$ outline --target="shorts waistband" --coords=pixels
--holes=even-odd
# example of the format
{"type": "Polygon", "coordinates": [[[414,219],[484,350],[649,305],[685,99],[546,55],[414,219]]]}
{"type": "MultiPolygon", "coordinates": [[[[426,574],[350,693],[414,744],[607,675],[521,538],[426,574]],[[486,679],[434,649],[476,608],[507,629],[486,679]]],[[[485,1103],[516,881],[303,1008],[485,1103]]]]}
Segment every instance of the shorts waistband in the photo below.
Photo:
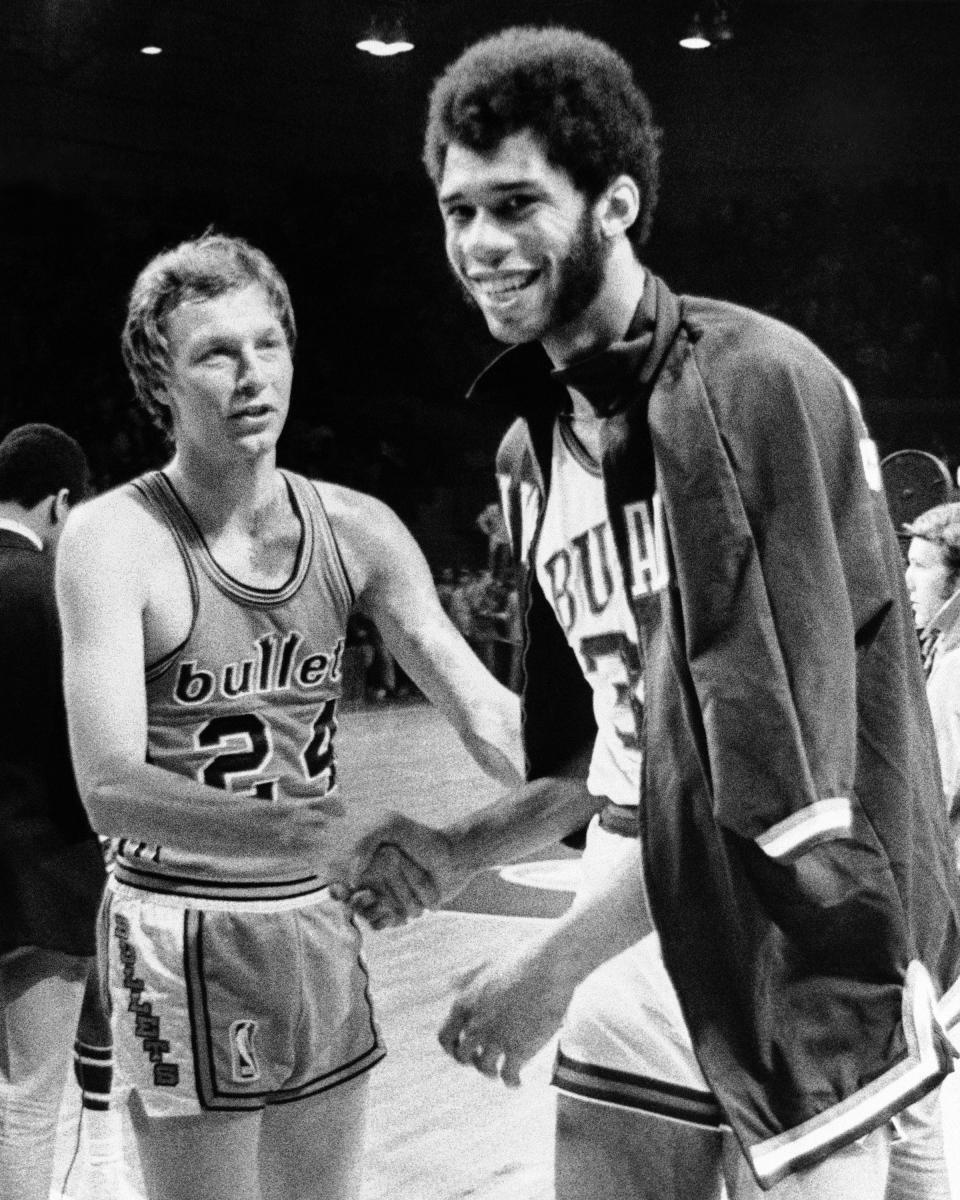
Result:
{"type": "Polygon", "coordinates": [[[608,800],[599,813],[599,825],[606,831],[623,837],[634,838],[639,836],[638,806],[632,805],[620,805],[608,800]]]}
{"type": "Polygon", "coordinates": [[[141,868],[134,868],[118,860],[108,881],[108,887],[118,894],[122,891],[139,894],[155,903],[172,907],[217,910],[266,912],[301,908],[316,903],[329,888],[314,875],[286,881],[229,881],[207,880],[169,875],[141,868]]]}

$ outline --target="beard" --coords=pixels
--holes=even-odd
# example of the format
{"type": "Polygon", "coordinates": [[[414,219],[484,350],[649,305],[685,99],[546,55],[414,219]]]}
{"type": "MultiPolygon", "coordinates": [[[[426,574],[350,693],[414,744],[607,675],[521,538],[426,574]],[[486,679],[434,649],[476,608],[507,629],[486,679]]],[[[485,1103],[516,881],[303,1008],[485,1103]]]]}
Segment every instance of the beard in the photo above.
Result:
{"type": "Polygon", "coordinates": [[[607,248],[591,209],[587,207],[581,216],[568,252],[558,266],[557,289],[545,323],[546,331],[562,328],[578,318],[594,301],[602,286],[606,270],[607,248]]]}
{"type": "MultiPolygon", "coordinates": [[[[585,208],[579,219],[567,252],[557,265],[557,286],[549,308],[542,316],[543,334],[564,327],[578,318],[596,298],[604,282],[608,253],[608,249],[590,207],[585,208]]],[[[469,307],[482,311],[482,307],[449,259],[448,266],[462,296],[469,307]]]]}

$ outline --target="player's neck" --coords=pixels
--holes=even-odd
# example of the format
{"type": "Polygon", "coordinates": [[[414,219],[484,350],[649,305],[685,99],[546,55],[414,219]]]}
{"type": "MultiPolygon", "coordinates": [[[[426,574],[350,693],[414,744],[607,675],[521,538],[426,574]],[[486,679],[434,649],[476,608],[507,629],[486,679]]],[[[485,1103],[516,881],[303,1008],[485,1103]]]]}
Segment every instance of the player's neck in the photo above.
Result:
{"type": "Polygon", "coordinates": [[[28,508],[14,501],[0,502],[0,518],[28,529],[44,543],[48,540],[50,533],[50,522],[47,516],[51,500],[47,498],[32,508],[28,508]]]}
{"type": "Polygon", "coordinates": [[[280,510],[288,508],[285,484],[276,466],[275,455],[271,454],[235,463],[200,463],[178,450],[165,472],[204,532],[214,533],[231,526],[256,536],[280,510]]]}

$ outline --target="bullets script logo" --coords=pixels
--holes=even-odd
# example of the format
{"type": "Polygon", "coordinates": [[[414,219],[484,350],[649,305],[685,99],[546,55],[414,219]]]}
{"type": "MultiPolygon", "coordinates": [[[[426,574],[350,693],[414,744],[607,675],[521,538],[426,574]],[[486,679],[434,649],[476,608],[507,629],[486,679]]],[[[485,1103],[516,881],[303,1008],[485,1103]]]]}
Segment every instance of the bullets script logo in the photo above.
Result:
{"type": "Polygon", "coordinates": [[[230,1036],[233,1080],[237,1082],[249,1082],[260,1079],[260,1069],[253,1043],[257,1027],[257,1021],[246,1019],[233,1021],[230,1028],[230,1036]]]}

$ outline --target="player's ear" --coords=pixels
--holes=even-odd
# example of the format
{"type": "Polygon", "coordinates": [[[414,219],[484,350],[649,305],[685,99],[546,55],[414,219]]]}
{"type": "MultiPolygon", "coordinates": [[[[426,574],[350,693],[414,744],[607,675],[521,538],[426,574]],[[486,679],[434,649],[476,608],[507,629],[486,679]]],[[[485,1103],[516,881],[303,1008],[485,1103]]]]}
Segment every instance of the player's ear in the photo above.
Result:
{"type": "Polygon", "coordinates": [[[71,505],[69,488],[61,488],[51,499],[48,519],[51,526],[59,525],[64,521],[69,513],[71,505]]]}
{"type": "Polygon", "coordinates": [[[615,178],[606,188],[597,202],[595,210],[601,233],[610,240],[623,235],[635,222],[639,213],[640,201],[639,186],[630,175],[624,174],[615,178]]]}

